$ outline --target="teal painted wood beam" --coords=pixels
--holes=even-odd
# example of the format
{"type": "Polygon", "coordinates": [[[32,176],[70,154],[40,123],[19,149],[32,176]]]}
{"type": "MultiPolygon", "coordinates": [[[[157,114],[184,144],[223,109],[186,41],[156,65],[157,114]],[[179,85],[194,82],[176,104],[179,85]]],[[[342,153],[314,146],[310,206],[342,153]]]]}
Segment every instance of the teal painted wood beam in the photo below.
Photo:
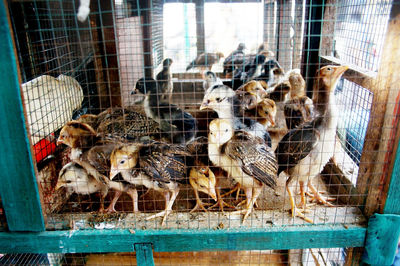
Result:
{"type": "Polygon", "coordinates": [[[0,1],[0,114],[0,141],[1,145],[0,156],[0,168],[2,173],[0,175],[0,193],[7,220],[9,230],[14,231],[41,231],[45,230],[34,167],[32,161],[31,150],[26,129],[25,119],[22,104],[21,94],[13,43],[8,20],[8,14],[5,1],[0,1]]]}
{"type": "Polygon", "coordinates": [[[399,240],[400,232],[400,215],[388,214],[375,214],[370,217],[368,227],[365,247],[365,251],[363,255],[363,262],[373,265],[392,265],[396,254],[399,240]]]}
{"type": "Polygon", "coordinates": [[[343,247],[360,247],[364,245],[366,228],[358,226],[328,225],[324,226],[310,225],[294,226],[272,227],[268,229],[206,230],[137,230],[134,234],[127,230],[93,230],[49,231],[37,233],[0,232],[0,253],[71,253],[75,252],[82,253],[107,252],[132,252],[135,244],[151,243],[155,252],[200,251],[223,250],[259,250],[282,249],[324,248],[343,247]]]}
{"type": "Polygon", "coordinates": [[[154,266],[154,261],[152,249],[152,244],[148,243],[145,243],[141,244],[135,244],[135,248],[137,265],[140,266],[154,266]]]}
{"type": "Polygon", "coordinates": [[[395,160],[392,172],[392,174],[388,191],[387,198],[385,204],[383,213],[387,214],[396,214],[400,215],[400,161],[400,145],[398,145],[396,153],[395,160]]]}

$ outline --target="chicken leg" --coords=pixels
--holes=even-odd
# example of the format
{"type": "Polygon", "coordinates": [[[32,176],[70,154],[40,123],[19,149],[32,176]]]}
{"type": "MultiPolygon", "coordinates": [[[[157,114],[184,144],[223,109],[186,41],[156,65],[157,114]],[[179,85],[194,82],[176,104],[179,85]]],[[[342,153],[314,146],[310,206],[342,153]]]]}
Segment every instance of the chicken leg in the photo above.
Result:
{"type": "Polygon", "coordinates": [[[165,202],[165,206],[166,206],[164,211],[158,213],[153,215],[146,218],[146,220],[149,220],[154,219],[161,216],[164,216],[162,221],[161,225],[164,226],[168,214],[172,212],[172,207],[176,198],[179,193],[179,188],[174,188],[176,189],[171,190],[171,196],[168,190],[164,192],[165,202]]]}

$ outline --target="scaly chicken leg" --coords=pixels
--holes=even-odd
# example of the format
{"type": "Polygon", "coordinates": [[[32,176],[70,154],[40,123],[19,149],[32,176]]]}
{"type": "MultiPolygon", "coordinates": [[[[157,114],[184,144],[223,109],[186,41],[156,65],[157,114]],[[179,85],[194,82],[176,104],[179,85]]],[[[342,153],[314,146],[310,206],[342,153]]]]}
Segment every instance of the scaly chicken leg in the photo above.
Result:
{"type": "Polygon", "coordinates": [[[172,212],[172,207],[176,198],[179,193],[179,188],[175,188],[175,189],[171,191],[171,196],[168,190],[164,192],[165,202],[165,206],[166,206],[164,211],[158,213],[153,215],[146,218],[146,220],[149,220],[154,219],[161,216],[164,216],[161,225],[164,226],[168,214],[172,212]]]}

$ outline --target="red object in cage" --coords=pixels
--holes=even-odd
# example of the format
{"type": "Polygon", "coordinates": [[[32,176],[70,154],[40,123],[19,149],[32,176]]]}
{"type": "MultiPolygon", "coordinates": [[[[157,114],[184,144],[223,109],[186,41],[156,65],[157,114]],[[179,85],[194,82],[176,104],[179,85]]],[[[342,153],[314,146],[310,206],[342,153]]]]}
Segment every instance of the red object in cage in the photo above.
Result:
{"type": "Polygon", "coordinates": [[[36,162],[40,162],[41,161],[49,155],[54,153],[56,149],[56,146],[54,142],[46,138],[44,138],[34,145],[34,151],[36,162]]]}

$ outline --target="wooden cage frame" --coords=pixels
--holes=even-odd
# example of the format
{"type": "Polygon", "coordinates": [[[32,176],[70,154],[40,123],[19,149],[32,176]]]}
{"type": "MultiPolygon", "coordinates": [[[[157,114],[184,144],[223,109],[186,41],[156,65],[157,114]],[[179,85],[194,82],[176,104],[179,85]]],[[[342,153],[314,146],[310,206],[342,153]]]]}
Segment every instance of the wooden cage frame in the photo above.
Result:
{"type": "MultiPolygon", "coordinates": [[[[25,118],[16,54],[9,20],[6,0],[0,1],[0,113],[0,137],[2,145],[0,156],[1,182],[0,193],[7,221],[9,231],[0,232],[0,253],[41,253],[130,252],[135,251],[139,265],[153,265],[152,250],[169,252],[176,251],[247,250],[324,248],[343,247],[365,247],[365,261],[371,264],[382,265],[392,262],[400,231],[393,230],[394,226],[400,229],[400,150],[398,146],[400,134],[398,119],[399,115],[399,98],[398,76],[396,70],[400,69],[400,61],[391,58],[400,58],[400,0],[395,0],[391,12],[381,65],[376,77],[353,67],[344,77],[370,90],[374,95],[371,112],[377,115],[369,121],[357,184],[355,188],[357,192],[368,196],[357,199],[364,208],[364,215],[370,218],[369,227],[354,225],[346,226],[339,224],[332,226],[323,225],[277,226],[267,229],[177,230],[137,230],[133,232],[121,229],[103,230],[46,231],[39,192],[25,118]],[[376,169],[382,164],[373,164],[374,161],[385,161],[391,166],[387,169],[376,169]],[[379,188],[378,184],[383,184],[383,191],[368,190],[371,183],[373,188],[379,188]],[[373,151],[382,150],[387,147],[392,147],[391,152],[379,153],[373,151]],[[396,104],[388,105],[388,99],[396,99],[396,104]],[[374,173],[385,173],[384,177],[374,173]]],[[[319,48],[320,43],[327,48],[331,40],[321,37],[321,26],[309,29],[312,34],[306,45],[306,49],[319,48]]],[[[323,17],[323,0],[310,1],[309,17],[320,21],[323,17]]],[[[342,63],[337,59],[327,56],[322,56],[317,53],[308,58],[313,62],[342,63]]],[[[349,255],[346,264],[357,264],[361,258],[349,255]]],[[[323,23],[322,32],[330,30],[331,24],[323,23]]],[[[332,10],[327,10],[324,16],[332,16],[332,10]]],[[[337,169],[340,183],[340,169],[337,169]]]]}

